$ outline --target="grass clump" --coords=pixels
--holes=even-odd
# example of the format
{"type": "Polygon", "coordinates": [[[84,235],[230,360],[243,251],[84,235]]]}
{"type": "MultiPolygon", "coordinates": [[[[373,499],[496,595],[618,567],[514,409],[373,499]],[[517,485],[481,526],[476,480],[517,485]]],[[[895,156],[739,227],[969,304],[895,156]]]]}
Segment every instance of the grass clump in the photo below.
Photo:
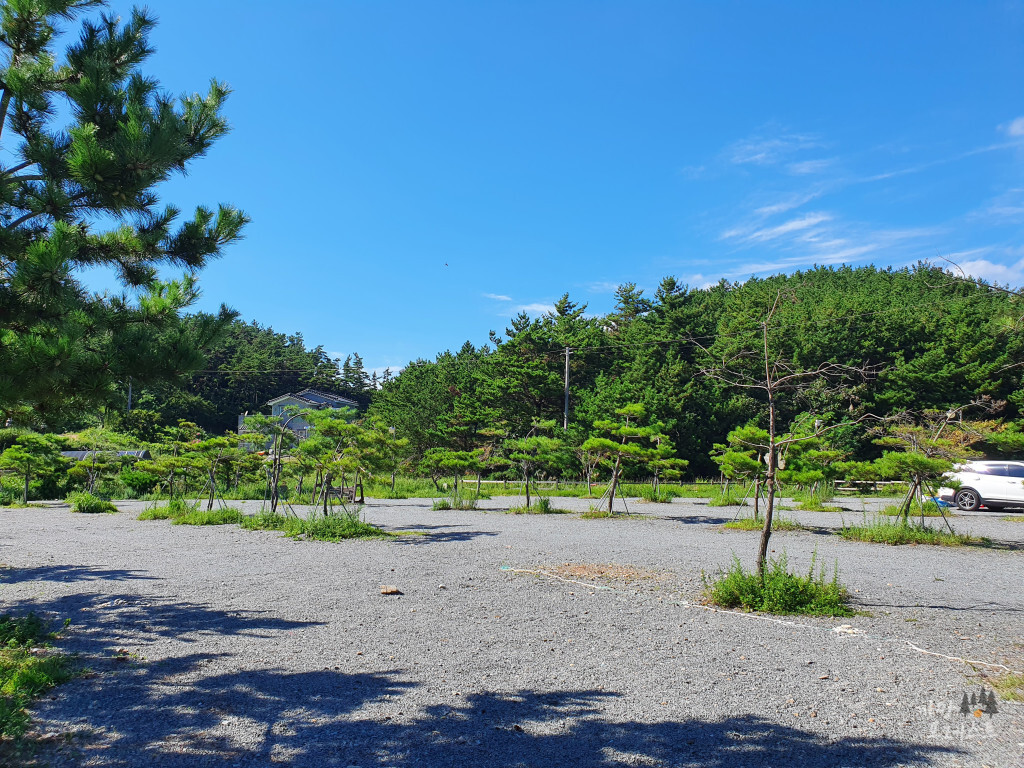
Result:
{"type": "Polygon", "coordinates": [[[723,490],[716,490],[715,494],[710,497],[707,505],[713,507],[732,506],[739,506],[744,499],[735,493],[732,489],[725,489],[723,490]]]}
{"type": "Polygon", "coordinates": [[[1008,673],[989,678],[988,682],[993,688],[999,692],[1002,699],[1012,701],[1024,701],[1024,675],[1013,673],[1008,673]]]}
{"type": "Polygon", "coordinates": [[[732,566],[713,581],[704,579],[706,599],[722,607],[779,614],[795,614],[825,616],[851,616],[854,612],[846,605],[847,589],[838,582],[838,565],[829,580],[823,568],[815,575],[815,556],[806,576],[790,573],[787,558],[784,552],[778,559],[771,559],[762,573],[745,571],[738,558],[734,558],[732,566]]]}
{"type": "MultiPolygon", "coordinates": [[[[751,531],[762,531],[764,524],[764,519],[755,519],[751,517],[746,517],[731,521],[726,522],[723,527],[729,529],[751,531]]],[[[795,521],[780,516],[778,517],[773,517],[772,528],[773,531],[779,530],[784,531],[806,530],[806,527],[795,521]]]]}
{"type": "Polygon", "coordinates": [[[849,540],[895,545],[920,544],[940,546],[960,546],[986,544],[988,539],[962,534],[952,533],[914,523],[906,523],[902,521],[876,520],[860,525],[843,526],[837,534],[849,540]]]}
{"type": "MultiPolygon", "coordinates": [[[[914,503],[911,507],[908,517],[911,518],[924,516],[925,517],[943,517],[943,512],[934,501],[926,501],[923,505],[919,503],[914,503]]],[[[901,508],[897,505],[890,505],[881,510],[880,514],[894,517],[902,515],[901,508]]],[[[944,512],[946,516],[955,516],[951,507],[944,512]]]]}
{"type": "Polygon", "coordinates": [[[664,488],[659,488],[656,492],[653,486],[644,486],[640,487],[639,498],[643,501],[653,503],[671,503],[672,499],[676,496],[672,491],[664,488]]]}
{"type": "Polygon", "coordinates": [[[240,524],[242,528],[253,530],[279,530],[286,536],[297,539],[301,538],[332,542],[356,538],[387,538],[394,535],[363,521],[357,512],[330,513],[326,515],[314,514],[307,518],[303,518],[265,511],[256,515],[242,518],[240,524]]]}
{"type": "Polygon", "coordinates": [[[569,513],[569,510],[556,508],[552,506],[550,498],[546,497],[539,497],[530,507],[524,506],[513,507],[508,510],[508,514],[564,514],[569,513]]]}
{"type": "Polygon", "coordinates": [[[159,505],[148,508],[138,515],[138,520],[162,520],[169,519],[173,520],[197,511],[199,506],[191,504],[180,498],[171,498],[166,505],[159,505]]]}
{"type": "MultiPolygon", "coordinates": [[[[14,617],[9,614],[0,616],[0,738],[17,740],[25,733],[30,721],[27,708],[32,699],[53,687],[70,679],[73,675],[69,658],[61,654],[51,653],[47,649],[55,634],[50,631],[46,623],[32,612],[22,617],[14,617]]],[[[9,750],[0,743],[0,759],[9,750]]],[[[7,744],[16,751],[17,744],[7,744]]]]}
{"type": "Polygon", "coordinates": [[[115,505],[109,501],[99,498],[88,492],[75,492],[68,494],[66,499],[70,504],[72,512],[89,514],[100,513],[114,513],[118,511],[115,505]]]}
{"type": "Polygon", "coordinates": [[[172,525],[194,525],[199,526],[214,525],[237,524],[241,522],[243,515],[239,510],[227,507],[206,511],[194,507],[185,514],[177,516],[172,519],[172,525]]]}

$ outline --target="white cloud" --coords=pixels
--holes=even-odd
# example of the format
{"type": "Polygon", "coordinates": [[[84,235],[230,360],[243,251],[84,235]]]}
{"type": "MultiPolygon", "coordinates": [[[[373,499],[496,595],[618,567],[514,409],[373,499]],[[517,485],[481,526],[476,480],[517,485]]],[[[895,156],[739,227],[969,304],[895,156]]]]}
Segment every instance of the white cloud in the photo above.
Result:
{"type": "Polygon", "coordinates": [[[969,219],[988,219],[1006,223],[1024,220],[1024,188],[1011,188],[992,199],[986,206],[977,211],[970,214],[969,219]]]}
{"type": "Polygon", "coordinates": [[[740,239],[746,242],[766,242],[796,232],[809,229],[832,219],[832,215],[825,213],[809,213],[779,225],[754,229],[746,228],[737,228],[729,230],[722,234],[722,239],[740,239]]]}
{"type": "Polygon", "coordinates": [[[484,293],[483,296],[490,299],[494,300],[503,301],[512,301],[511,297],[505,295],[490,293],[484,293]]]}
{"type": "Polygon", "coordinates": [[[736,142],[727,149],[727,156],[733,164],[773,165],[779,162],[784,158],[800,150],[818,147],[819,143],[815,137],[807,135],[795,134],[784,134],[767,138],[758,136],[736,142]]]}
{"type": "Polygon", "coordinates": [[[1013,286],[1024,286],[1024,258],[1010,264],[999,264],[986,259],[977,259],[960,262],[959,266],[964,273],[972,277],[996,283],[1013,286]]]}
{"type": "Polygon", "coordinates": [[[821,196],[822,191],[818,190],[791,197],[772,204],[762,206],[754,210],[754,214],[765,218],[797,208],[821,196]]]}
{"type": "Polygon", "coordinates": [[[817,159],[791,163],[787,166],[787,170],[793,174],[800,175],[815,174],[823,172],[835,164],[835,158],[827,158],[825,159],[817,159]]]}
{"type": "Polygon", "coordinates": [[[598,281],[587,284],[587,290],[592,293],[614,293],[618,288],[620,284],[615,282],[607,281],[598,281]]]}
{"type": "Polygon", "coordinates": [[[1016,118],[1002,127],[1004,131],[1007,135],[1015,137],[1024,136],[1024,116],[1016,118]]]}
{"type": "Polygon", "coordinates": [[[542,314],[554,311],[554,305],[549,303],[531,303],[516,306],[513,310],[517,313],[524,312],[528,314],[542,314]]]}

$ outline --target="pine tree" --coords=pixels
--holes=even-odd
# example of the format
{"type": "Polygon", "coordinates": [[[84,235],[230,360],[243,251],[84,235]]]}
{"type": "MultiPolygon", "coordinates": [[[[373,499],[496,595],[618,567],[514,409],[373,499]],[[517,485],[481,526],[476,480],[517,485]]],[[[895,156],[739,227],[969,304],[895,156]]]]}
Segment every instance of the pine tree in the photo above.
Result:
{"type": "Polygon", "coordinates": [[[0,102],[0,293],[0,413],[4,418],[53,424],[61,415],[109,400],[116,382],[131,376],[136,383],[161,380],[202,366],[202,349],[234,314],[223,308],[219,316],[202,316],[198,325],[184,328],[178,314],[199,296],[192,274],[239,236],[248,217],[232,207],[197,208],[191,220],[178,223],[178,208],[159,205],[158,185],[206,153],[229,128],[220,112],[229,88],[214,80],[206,93],[173,99],[139,69],[152,52],[147,38],[156,22],[145,10],[134,10],[125,24],[112,14],[82,21],[81,35],[59,58],[54,49],[56,25],[104,4],[101,0],[0,0],[0,102]],[[140,298],[91,295],[76,277],[79,269],[96,266],[112,267],[124,288],[140,291],[140,298]],[[189,273],[181,281],[159,282],[156,271],[162,267],[180,267],[189,273]]]}

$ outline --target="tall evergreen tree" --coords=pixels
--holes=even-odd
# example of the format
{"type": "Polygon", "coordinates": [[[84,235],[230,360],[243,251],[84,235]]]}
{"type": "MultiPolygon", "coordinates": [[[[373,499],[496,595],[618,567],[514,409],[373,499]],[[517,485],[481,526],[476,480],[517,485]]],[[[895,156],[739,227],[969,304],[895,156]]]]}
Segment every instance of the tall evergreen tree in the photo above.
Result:
{"type": "Polygon", "coordinates": [[[134,10],[124,25],[112,13],[82,20],[80,37],[60,56],[55,51],[56,25],[105,4],[100,0],[5,0],[0,7],[0,141],[0,417],[53,424],[69,411],[109,400],[117,380],[155,381],[203,366],[201,350],[233,315],[226,308],[186,329],[178,314],[199,296],[191,275],[238,237],[248,218],[232,206],[198,207],[190,220],[179,222],[179,209],[160,205],[158,185],[200,157],[229,129],[221,111],[229,88],[214,80],[206,93],[172,98],[139,69],[152,52],[147,38],[156,22],[145,10],[134,10]],[[95,266],[114,268],[123,288],[138,291],[139,298],[90,294],[77,277],[80,269],[95,266]],[[180,267],[189,274],[183,280],[165,283],[156,278],[160,267],[180,267]]]}

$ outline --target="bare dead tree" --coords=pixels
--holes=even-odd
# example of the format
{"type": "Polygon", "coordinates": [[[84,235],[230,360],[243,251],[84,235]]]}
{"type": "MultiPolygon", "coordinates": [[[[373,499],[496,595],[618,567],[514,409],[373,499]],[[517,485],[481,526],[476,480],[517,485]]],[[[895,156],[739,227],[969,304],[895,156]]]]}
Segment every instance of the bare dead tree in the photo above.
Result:
{"type": "Polygon", "coordinates": [[[811,433],[785,437],[780,435],[778,420],[778,400],[781,394],[802,391],[822,382],[830,382],[834,391],[844,390],[847,382],[855,378],[865,379],[879,372],[875,366],[852,366],[829,362],[823,363],[812,369],[801,368],[784,355],[773,350],[770,338],[774,320],[782,300],[781,291],[776,296],[764,319],[753,328],[747,338],[740,341],[739,347],[717,355],[712,347],[702,346],[696,339],[692,342],[707,356],[708,364],[699,368],[700,374],[741,390],[762,392],[767,402],[767,443],[762,446],[752,446],[763,450],[766,471],[765,475],[766,507],[757,558],[758,572],[764,572],[772,529],[775,499],[778,486],[777,477],[779,451],[786,446],[798,442],[820,438],[832,430],[878,417],[868,414],[829,425],[817,421],[811,433]]]}

